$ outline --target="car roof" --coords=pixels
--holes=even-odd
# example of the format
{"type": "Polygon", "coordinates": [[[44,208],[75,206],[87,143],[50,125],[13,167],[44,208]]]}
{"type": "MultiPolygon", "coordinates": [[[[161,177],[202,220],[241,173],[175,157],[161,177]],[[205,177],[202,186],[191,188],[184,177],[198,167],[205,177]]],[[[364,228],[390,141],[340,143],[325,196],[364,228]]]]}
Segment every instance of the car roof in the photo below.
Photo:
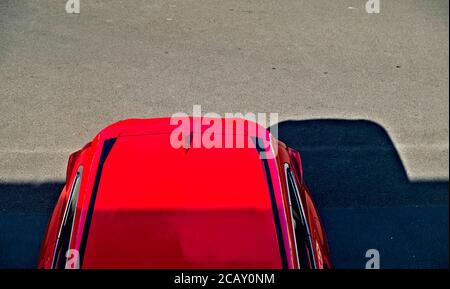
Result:
{"type": "MultiPolygon", "coordinates": [[[[111,126],[100,133],[100,139],[114,139],[114,143],[103,165],[95,201],[84,260],[83,267],[188,268],[227,268],[231,267],[246,268],[280,268],[280,258],[271,200],[264,167],[257,149],[253,147],[239,148],[222,148],[188,147],[174,148],[170,141],[170,135],[173,129],[168,118],[148,120],[133,120],[111,126]]],[[[248,130],[243,133],[248,139],[256,135],[248,130]]],[[[196,132],[205,132],[204,127],[196,132]]]]}

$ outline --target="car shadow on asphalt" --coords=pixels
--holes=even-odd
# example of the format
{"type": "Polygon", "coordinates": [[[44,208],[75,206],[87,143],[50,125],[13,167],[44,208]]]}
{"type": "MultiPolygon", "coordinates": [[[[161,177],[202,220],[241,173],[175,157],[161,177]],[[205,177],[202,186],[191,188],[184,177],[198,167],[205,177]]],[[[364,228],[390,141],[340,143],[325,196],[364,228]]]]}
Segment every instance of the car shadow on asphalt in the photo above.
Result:
{"type": "Polygon", "coordinates": [[[44,183],[0,183],[0,268],[36,268],[40,244],[45,232],[48,221],[61,191],[64,185],[62,182],[48,182],[44,183]]]}
{"type": "Polygon", "coordinates": [[[311,190],[323,221],[327,233],[333,264],[337,268],[364,268],[367,261],[365,254],[368,249],[377,249],[380,253],[380,268],[448,268],[448,180],[424,181],[410,181],[395,146],[385,129],[375,122],[363,120],[316,119],[318,120],[286,121],[278,124],[278,138],[301,153],[305,180],[311,190]]]}
{"type": "MultiPolygon", "coordinates": [[[[364,268],[367,261],[365,254],[368,249],[377,249],[380,253],[380,268],[448,268],[448,181],[410,181],[397,151],[386,130],[381,126],[373,122],[362,120],[324,120],[288,121],[278,123],[278,138],[301,153],[305,179],[312,192],[327,233],[333,264],[335,268],[364,268]]],[[[53,208],[64,184],[60,182],[36,183],[0,183],[0,268],[32,268],[36,266],[40,243],[53,208]]]]}

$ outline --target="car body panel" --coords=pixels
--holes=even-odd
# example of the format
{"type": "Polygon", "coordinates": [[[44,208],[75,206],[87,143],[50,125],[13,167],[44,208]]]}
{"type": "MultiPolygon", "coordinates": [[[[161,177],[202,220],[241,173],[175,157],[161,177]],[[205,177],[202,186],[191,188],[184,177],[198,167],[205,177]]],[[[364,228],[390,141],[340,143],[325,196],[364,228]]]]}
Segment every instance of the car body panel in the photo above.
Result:
{"type": "MultiPolygon", "coordinates": [[[[292,225],[282,164],[288,163],[294,170],[312,230],[311,236],[318,252],[314,254],[320,267],[330,267],[325,235],[311,197],[301,177],[301,162],[299,154],[271,136],[266,129],[254,123],[239,119],[221,119],[223,136],[240,134],[249,142],[259,138],[264,144],[262,152],[251,148],[174,148],[169,145],[170,135],[174,129],[173,119],[135,119],[118,122],[104,129],[88,144],[69,158],[66,182],[51,218],[42,244],[38,268],[52,268],[56,241],[73,180],[78,167],[83,166],[83,174],[73,226],[70,248],[80,251],[81,268],[298,268],[292,230],[292,225]],[[226,131],[226,122],[233,122],[237,128],[242,123],[244,130],[226,131]],[[111,139],[115,141],[108,155],[104,156],[105,147],[111,139]],[[265,159],[260,158],[261,153],[265,154],[265,159]]],[[[197,134],[203,136],[215,119],[202,119],[201,125],[196,126],[195,118],[189,118],[191,137],[190,142],[194,142],[197,134]]]]}

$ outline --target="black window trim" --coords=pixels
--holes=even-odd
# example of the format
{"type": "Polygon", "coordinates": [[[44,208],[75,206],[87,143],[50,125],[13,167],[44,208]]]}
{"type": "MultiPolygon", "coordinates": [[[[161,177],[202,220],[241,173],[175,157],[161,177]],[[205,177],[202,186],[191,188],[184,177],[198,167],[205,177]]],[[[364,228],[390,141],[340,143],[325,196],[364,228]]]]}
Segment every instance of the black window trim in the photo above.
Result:
{"type": "MultiPolygon", "coordinates": [[[[294,189],[294,193],[296,200],[300,206],[300,212],[303,216],[299,216],[304,220],[307,236],[307,240],[309,249],[311,256],[310,261],[313,269],[316,268],[316,265],[314,253],[309,226],[304,209],[302,201],[301,202],[299,191],[295,177],[289,164],[285,162],[284,169],[286,181],[286,184],[288,192],[288,196],[289,204],[291,212],[291,218],[293,229],[294,227],[293,213],[292,206],[293,206],[290,194],[289,187],[289,182],[291,182],[294,189]]],[[[294,236],[296,252],[296,257],[300,268],[300,262],[298,254],[297,242],[296,237],[294,231],[294,236]]]]}
{"type": "MultiPolygon", "coordinates": [[[[72,201],[78,202],[79,191],[80,189],[82,176],[83,168],[84,167],[80,166],[77,171],[72,184],[68,200],[65,209],[62,221],[60,225],[56,242],[53,254],[52,264],[51,269],[55,269],[57,265],[57,253],[63,228],[66,224],[69,211],[69,206],[74,202],[72,201]],[[76,200],[72,197],[76,194],[76,200]]],[[[74,223],[76,214],[76,209],[74,215],[71,226],[69,238],[69,250],[70,248],[70,244],[72,240],[72,236],[74,223]]]]}

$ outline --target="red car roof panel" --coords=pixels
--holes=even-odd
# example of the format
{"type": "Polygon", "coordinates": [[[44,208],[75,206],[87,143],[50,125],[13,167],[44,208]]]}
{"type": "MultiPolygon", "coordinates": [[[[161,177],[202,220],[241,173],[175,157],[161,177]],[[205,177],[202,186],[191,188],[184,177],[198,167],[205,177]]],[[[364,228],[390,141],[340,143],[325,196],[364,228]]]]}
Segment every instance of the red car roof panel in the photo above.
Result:
{"type": "Polygon", "coordinates": [[[281,268],[280,254],[268,187],[263,165],[256,149],[252,148],[232,149],[221,148],[207,149],[203,148],[175,149],[171,147],[169,134],[163,132],[159,134],[133,135],[118,137],[104,165],[98,190],[82,267],[122,268],[126,267],[145,268],[281,268]]]}

